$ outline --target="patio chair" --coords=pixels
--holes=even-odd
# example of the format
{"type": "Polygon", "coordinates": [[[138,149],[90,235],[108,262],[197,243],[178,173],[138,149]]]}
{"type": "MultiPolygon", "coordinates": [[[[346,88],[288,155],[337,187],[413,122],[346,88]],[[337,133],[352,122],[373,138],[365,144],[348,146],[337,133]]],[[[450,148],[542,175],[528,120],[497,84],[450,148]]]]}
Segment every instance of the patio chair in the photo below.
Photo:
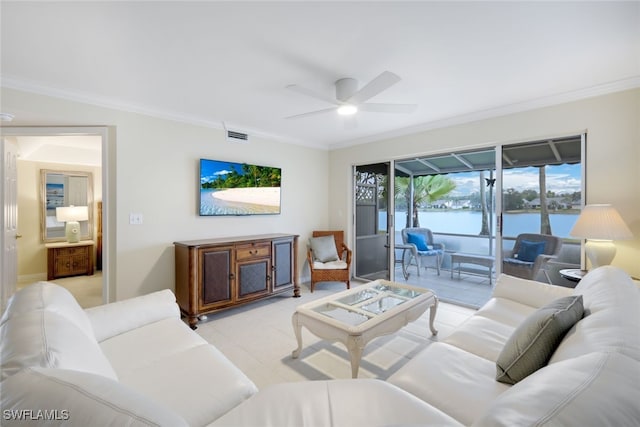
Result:
{"type": "MultiPolygon", "coordinates": [[[[440,269],[444,257],[445,247],[444,243],[435,243],[433,239],[433,235],[430,229],[426,228],[413,227],[403,229],[401,232],[403,243],[411,246],[411,259],[415,259],[418,273],[419,276],[423,258],[432,259],[438,275],[440,275],[440,269]]],[[[427,265],[425,265],[425,270],[427,269],[427,265]]]]}
{"type": "MultiPolygon", "coordinates": [[[[510,251],[505,251],[503,255],[503,267],[502,272],[506,274],[526,279],[535,280],[538,274],[541,270],[546,273],[546,266],[549,261],[556,258],[560,252],[562,245],[562,240],[558,237],[550,235],[536,234],[529,234],[525,233],[517,236],[513,249],[510,251]]],[[[550,283],[548,276],[547,279],[550,283]]]]}
{"type": "Polygon", "coordinates": [[[312,293],[316,283],[333,281],[346,282],[347,289],[350,289],[350,268],[352,252],[344,242],[344,231],[313,231],[309,244],[307,256],[311,274],[311,282],[310,289],[312,293]]]}

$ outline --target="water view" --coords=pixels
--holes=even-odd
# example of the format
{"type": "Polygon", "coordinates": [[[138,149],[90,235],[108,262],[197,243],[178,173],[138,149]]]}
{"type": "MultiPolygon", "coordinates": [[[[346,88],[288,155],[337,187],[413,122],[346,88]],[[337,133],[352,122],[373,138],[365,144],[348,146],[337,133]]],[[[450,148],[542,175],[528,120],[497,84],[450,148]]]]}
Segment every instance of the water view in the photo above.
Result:
{"type": "MultiPolygon", "coordinates": [[[[480,211],[458,210],[450,210],[446,211],[425,211],[419,212],[420,227],[430,228],[433,232],[474,235],[478,235],[481,229],[482,215],[480,211]]],[[[540,233],[540,215],[537,211],[532,213],[503,213],[503,236],[508,237],[514,237],[521,233],[540,233]]],[[[578,217],[579,213],[566,213],[558,214],[550,213],[550,218],[552,234],[561,237],[570,237],[569,233],[578,217]]],[[[406,212],[397,211],[395,219],[396,232],[406,227],[406,212]]],[[[386,212],[379,212],[379,224],[385,224],[386,212]]],[[[496,226],[494,215],[493,222],[493,231],[496,226]]]]}

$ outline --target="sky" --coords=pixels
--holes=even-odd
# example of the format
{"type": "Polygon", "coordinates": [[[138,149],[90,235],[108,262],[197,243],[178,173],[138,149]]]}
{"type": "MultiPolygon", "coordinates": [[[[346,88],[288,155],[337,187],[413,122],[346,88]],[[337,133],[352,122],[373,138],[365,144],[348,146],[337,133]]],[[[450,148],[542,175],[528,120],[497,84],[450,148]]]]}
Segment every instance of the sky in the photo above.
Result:
{"type": "MultiPolygon", "coordinates": [[[[581,164],[575,164],[573,165],[565,164],[553,166],[550,165],[546,167],[546,175],[547,191],[552,191],[559,194],[570,193],[581,191],[581,164]]],[[[538,169],[534,167],[528,167],[503,170],[503,189],[507,189],[512,188],[518,191],[522,191],[528,189],[538,189],[538,169]]],[[[471,172],[467,173],[459,173],[447,175],[458,185],[452,193],[453,196],[464,196],[479,191],[479,185],[478,172],[471,172]]],[[[489,178],[489,173],[486,172],[484,177],[489,178]]]]}

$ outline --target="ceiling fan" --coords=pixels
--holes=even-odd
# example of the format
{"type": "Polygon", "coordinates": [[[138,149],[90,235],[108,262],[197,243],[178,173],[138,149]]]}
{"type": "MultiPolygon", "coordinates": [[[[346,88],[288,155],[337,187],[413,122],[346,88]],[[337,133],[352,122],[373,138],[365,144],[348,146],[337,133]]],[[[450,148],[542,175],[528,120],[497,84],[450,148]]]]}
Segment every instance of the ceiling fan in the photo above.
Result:
{"type": "Polygon", "coordinates": [[[399,76],[389,71],[385,71],[358,90],[358,83],[356,79],[352,78],[343,78],[335,81],[336,95],[335,99],[329,97],[306,88],[296,85],[288,85],[286,88],[299,93],[305,95],[324,101],[334,105],[332,107],[313,111],[286,117],[288,119],[294,119],[312,116],[331,112],[335,111],[339,114],[347,116],[352,115],[359,111],[386,113],[412,113],[416,108],[417,104],[366,103],[366,101],[387,89],[401,80],[399,76]]]}

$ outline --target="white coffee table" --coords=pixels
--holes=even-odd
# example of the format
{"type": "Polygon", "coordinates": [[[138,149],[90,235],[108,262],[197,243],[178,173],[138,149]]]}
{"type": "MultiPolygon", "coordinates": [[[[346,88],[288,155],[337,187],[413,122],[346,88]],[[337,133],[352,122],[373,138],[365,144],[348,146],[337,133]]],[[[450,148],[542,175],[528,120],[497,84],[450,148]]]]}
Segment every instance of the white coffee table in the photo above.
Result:
{"type": "Polygon", "coordinates": [[[302,326],[323,339],[342,342],[349,352],[353,379],[357,377],[361,357],[366,344],[375,338],[395,332],[421,316],[430,307],[430,329],[433,335],[437,334],[434,323],[438,303],[438,299],[431,290],[383,280],[378,280],[301,305],[296,310],[292,317],[292,322],[298,345],[292,353],[293,358],[299,357],[302,347],[302,326]]]}

